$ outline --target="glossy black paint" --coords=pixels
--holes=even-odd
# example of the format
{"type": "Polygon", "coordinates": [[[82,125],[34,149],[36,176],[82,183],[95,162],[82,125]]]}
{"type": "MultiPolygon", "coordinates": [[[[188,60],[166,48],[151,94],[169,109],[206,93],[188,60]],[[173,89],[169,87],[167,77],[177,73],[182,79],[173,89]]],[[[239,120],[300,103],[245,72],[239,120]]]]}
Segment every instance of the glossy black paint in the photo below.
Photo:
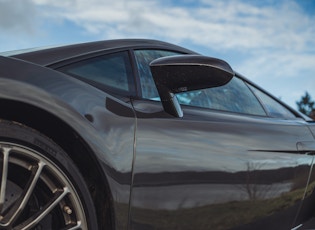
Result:
{"type": "Polygon", "coordinates": [[[181,108],[177,99],[175,93],[185,92],[194,90],[221,86],[224,85],[232,79],[234,73],[230,66],[225,62],[221,60],[199,55],[180,55],[176,56],[164,57],[155,60],[149,64],[150,66],[154,81],[160,96],[161,101],[163,105],[164,110],[175,117],[182,117],[183,115],[181,108]]]}
{"type": "Polygon", "coordinates": [[[273,121],[258,117],[248,117],[204,111],[197,111],[185,108],[183,119],[154,118],[150,119],[138,119],[137,134],[137,153],[134,173],[133,206],[132,218],[135,230],[139,225],[150,225],[151,220],[156,223],[160,222],[159,229],[175,228],[188,229],[288,229],[298,225],[295,221],[302,202],[308,177],[313,160],[313,156],[302,154],[298,151],[296,144],[303,139],[313,142],[313,137],[309,136],[308,128],[298,122],[273,121]],[[294,200],[290,197],[295,194],[294,200]],[[144,214],[146,219],[141,218],[144,214]]]}
{"type": "MultiPolygon", "coordinates": [[[[111,51],[156,48],[192,54],[193,52],[170,44],[148,40],[119,40],[83,44],[57,48],[16,55],[12,57],[0,57],[0,118],[16,120],[48,133],[43,124],[51,129],[58,128],[49,123],[53,121],[65,125],[87,148],[83,155],[91,154],[95,167],[103,177],[96,179],[106,193],[107,201],[103,206],[111,212],[108,221],[113,229],[290,229],[305,223],[300,229],[315,227],[309,222],[315,213],[314,202],[315,173],[313,164],[315,125],[299,117],[293,120],[288,120],[238,114],[181,106],[183,113],[182,118],[172,116],[164,110],[162,103],[134,97],[118,96],[101,90],[54,70],[61,66],[111,51]],[[36,116],[36,114],[26,114],[20,107],[50,116],[36,116]]],[[[84,157],[72,155],[74,159],[84,157]]]]}

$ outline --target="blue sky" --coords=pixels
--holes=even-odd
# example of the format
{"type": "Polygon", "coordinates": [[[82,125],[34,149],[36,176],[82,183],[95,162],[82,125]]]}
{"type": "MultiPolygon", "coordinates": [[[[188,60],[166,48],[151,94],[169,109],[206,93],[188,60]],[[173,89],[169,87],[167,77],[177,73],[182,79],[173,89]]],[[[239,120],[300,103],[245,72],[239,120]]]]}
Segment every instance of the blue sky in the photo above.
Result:
{"type": "Polygon", "coordinates": [[[315,100],[315,0],[181,0],[65,0],[61,1],[53,0],[0,0],[0,52],[25,48],[120,38],[148,38],[157,39],[177,44],[196,51],[202,54],[223,59],[229,62],[233,69],[239,72],[291,106],[296,108],[295,103],[307,90],[315,100]]]}

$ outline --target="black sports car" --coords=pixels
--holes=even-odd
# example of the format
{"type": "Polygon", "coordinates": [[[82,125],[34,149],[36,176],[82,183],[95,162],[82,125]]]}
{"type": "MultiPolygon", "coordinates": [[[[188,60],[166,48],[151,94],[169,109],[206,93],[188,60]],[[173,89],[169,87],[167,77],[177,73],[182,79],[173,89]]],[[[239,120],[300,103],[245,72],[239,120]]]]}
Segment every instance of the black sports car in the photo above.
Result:
{"type": "Polygon", "coordinates": [[[149,40],[112,40],[41,49],[1,53],[0,60],[0,149],[1,154],[0,229],[81,229],[85,230],[110,229],[289,229],[299,230],[315,228],[313,220],[315,213],[315,169],[313,169],[315,148],[315,124],[236,72],[225,61],[199,55],[192,51],[164,42],[149,40]]]}

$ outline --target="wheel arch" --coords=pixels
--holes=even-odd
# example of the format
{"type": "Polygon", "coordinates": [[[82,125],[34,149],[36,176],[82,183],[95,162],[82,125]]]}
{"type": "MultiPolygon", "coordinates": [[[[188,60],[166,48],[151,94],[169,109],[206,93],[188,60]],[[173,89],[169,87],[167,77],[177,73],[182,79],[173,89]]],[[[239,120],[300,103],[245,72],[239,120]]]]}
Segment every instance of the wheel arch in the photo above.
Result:
{"type": "Polygon", "coordinates": [[[5,99],[0,99],[0,118],[3,119],[18,122],[40,132],[51,139],[56,143],[68,154],[80,171],[88,187],[95,206],[98,217],[99,226],[105,227],[105,229],[113,227],[113,209],[111,203],[111,195],[107,180],[97,160],[93,155],[91,149],[88,145],[78,133],[61,119],[50,113],[42,109],[24,102],[16,101],[5,99]],[[97,178],[105,178],[106,183],[98,183],[97,178]],[[107,197],[103,195],[107,193],[107,197]]]}

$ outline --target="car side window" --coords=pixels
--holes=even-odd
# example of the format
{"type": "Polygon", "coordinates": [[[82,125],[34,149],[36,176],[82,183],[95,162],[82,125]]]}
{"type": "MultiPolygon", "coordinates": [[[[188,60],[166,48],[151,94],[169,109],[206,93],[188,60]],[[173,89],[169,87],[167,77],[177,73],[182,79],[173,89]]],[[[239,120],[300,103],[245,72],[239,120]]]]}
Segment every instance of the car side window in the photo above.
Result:
{"type": "Polygon", "coordinates": [[[280,118],[287,119],[293,119],[297,117],[290,111],[285,107],[275,100],[266,94],[254,87],[250,85],[249,86],[251,89],[259,99],[263,105],[264,105],[265,109],[270,117],[280,118]]]}
{"type": "Polygon", "coordinates": [[[129,57],[128,52],[123,52],[113,53],[91,58],[68,65],[61,68],[59,70],[89,83],[99,88],[106,88],[112,91],[128,95],[133,95],[135,92],[135,87],[133,77],[132,70],[129,57]]]}
{"type": "Polygon", "coordinates": [[[160,100],[159,95],[154,82],[149,65],[152,61],[158,58],[167,56],[178,55],[182,53],[164,50],[157,50],[149,49],[147,50],[135,50],[134,52],[137,64],[140,82],[142,95],[142,98],[154,100],[160,100]]]}
{"type": "Polygon", "coordinates": [[[223,86],[192,91],[188,92],[180,93],[176,95],[178,100],[180,104],[211,109],[252,115],[266,116],[266,113],[261,105],[255,96],[244,82],[244,81],[234,76],[231,81],[223,86]]]}

